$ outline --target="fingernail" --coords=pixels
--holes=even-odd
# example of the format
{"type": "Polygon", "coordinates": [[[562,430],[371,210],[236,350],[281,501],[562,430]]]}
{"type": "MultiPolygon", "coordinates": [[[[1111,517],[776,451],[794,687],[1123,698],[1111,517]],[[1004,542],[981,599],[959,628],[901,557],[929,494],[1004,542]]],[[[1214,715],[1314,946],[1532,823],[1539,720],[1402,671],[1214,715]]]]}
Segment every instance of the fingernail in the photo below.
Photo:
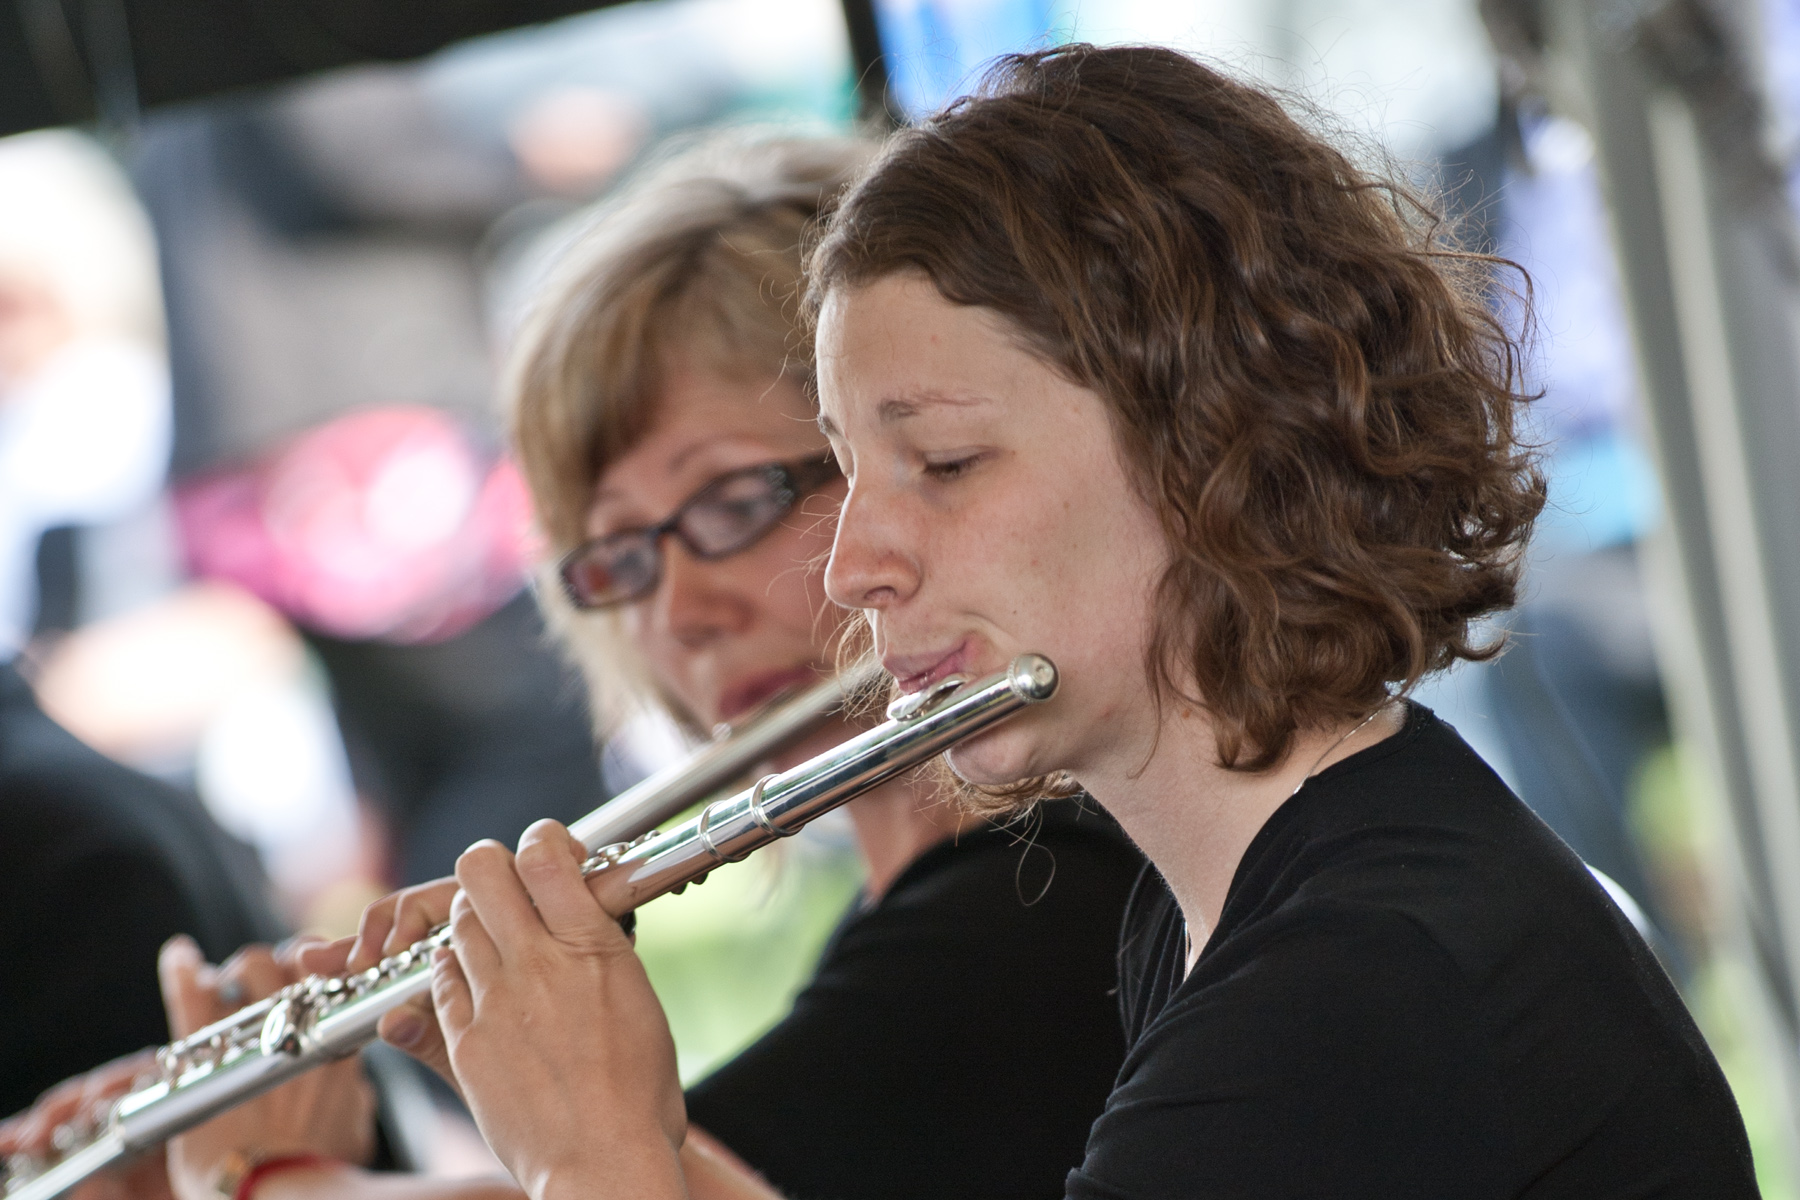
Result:
{"type": "Polygon", "coordinates": [[[177,963],[185,965],[203,958],[196,942],[186,934],[177,934],[164,943],[159,952],[159,958],[172,964],[177,963]]]}
{"type": "Polygon", "coordinates": [[[420,1042],[425,1033],[424,1022],[415,1016],[401,1015],[393,1021],[384,1037],[389,1043],[404,1049],[412,1047],[420,1042]]]}

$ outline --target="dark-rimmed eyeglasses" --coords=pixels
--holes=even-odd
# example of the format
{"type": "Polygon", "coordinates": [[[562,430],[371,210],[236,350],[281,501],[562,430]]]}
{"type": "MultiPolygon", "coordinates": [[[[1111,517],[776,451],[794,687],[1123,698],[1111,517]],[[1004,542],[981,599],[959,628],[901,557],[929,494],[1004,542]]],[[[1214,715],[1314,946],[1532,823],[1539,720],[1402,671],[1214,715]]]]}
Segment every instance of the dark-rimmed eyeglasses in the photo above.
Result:
{"type": "Polygon", "coordinates": [[[557,569],[567,597],[577,608],[597,610],[642,598],[656,590],[662,574],[662,539],[673,535],[698,560],[716,560],[746,549],[765,536],[802,498],[840,476],[834,460],[810,459],[796,462],[763,464],[732,471],[713,479],[685,500],[668,518],[652,526],[616,532],[587,541],[562,558],[557,569]]]}

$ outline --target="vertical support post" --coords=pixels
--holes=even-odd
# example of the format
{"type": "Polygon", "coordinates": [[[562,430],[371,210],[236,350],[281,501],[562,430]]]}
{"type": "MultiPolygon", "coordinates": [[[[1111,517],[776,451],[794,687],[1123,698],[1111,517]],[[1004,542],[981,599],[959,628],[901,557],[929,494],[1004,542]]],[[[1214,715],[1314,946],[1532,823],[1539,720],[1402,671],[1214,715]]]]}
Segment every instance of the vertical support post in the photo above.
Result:
{"type": "Polygon", "coordinates": [[[1543,35],[1542,70],[1550,100],[1586,125],[1594,136],[1648,411],[1652,445],[1669,507],[1669,525],[1647,555],[1661,613],[1659,645],[1674,720],[1684,742],[1697,750],[1728,808],[1740,935],[1759,976],[1764,1032],[1776,1045],[1790,1151],[1800,1146],[1792,1115],[1800,1081],[1800,670],[1800,282],[1794,229],[1779,175],[1764,153],[1761,103],[1746,46],[1754,45],[1755,0],[1669,0],[1653,5],[1613,0],[1546,0],[1511,8],[1543,35]]]}
{"type": "Polygon", "coordinates": [[[876,8],[877,0],[841,0],[847,36],[850,44],[862,119],[889,129],[897,127],[903,122],[891,93],[890,79],[884,54],[876,8]]]}

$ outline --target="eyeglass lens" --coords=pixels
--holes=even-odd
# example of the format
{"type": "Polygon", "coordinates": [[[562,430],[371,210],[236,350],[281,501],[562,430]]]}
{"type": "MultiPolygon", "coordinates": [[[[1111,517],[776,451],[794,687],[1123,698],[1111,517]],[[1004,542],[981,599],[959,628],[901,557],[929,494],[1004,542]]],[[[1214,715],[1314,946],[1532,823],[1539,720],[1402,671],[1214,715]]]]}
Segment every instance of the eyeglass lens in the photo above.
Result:
{"type": "Polygon", "coordinates": [[[704,557],[730,554],[763,532],[790,507],[794,495],[784,470],[761,469],[724,476],[693,498],[680,515],[677,528],[690,549],[704,557]]]}
{"type": "Polygon", "coordinates": [[[624,532],[586,545],[565,561],[562,572],[573,600],[582,607],[600,607],[640,597],[654,589],[661,575],[661,535],[674,532],[695,555],[704,559],[720,558],[750,546],[790,509],[798,496],[796,482],[787,467],[761,466],[726,474],[695,494],[660,527],[624,532]]]}

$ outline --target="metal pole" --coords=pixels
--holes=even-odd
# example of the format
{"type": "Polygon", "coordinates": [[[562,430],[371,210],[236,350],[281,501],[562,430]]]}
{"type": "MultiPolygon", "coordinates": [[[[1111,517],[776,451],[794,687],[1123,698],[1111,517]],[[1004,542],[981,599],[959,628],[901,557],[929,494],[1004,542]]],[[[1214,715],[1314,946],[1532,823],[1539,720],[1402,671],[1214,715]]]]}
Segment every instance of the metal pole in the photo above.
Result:
{"type": "Polygon", "coordinates": [[[1758,975],[1763,1032],[1774,1044],[1791,1153],[1800,1147],[1793,1116],[1800,1079],[1800,1008],[1800,589],[1800,271],[1796,271],[1795,234],[1779,173],[1765,154],[1753,1],[1514,0],[1485,6],[1496,35],[1529,33],[1542,57],[1527,65],[1550,103],[1586,125],[1594,138],[1669,518],[1661,540],[1647,548],[1665,684],[1680,738],[1696,750],[1729,814],[1737,919],[1734,924],[1758,975]]]}

